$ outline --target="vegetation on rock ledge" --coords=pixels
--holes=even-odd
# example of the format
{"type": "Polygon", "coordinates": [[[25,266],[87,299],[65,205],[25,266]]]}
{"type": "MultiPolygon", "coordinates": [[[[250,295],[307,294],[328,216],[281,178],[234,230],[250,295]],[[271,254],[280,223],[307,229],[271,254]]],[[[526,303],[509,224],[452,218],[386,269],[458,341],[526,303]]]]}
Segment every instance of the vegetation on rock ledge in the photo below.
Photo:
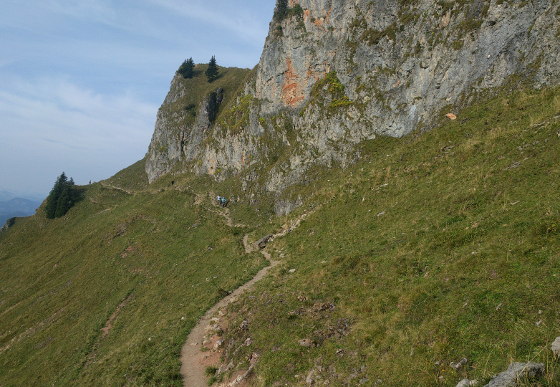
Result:
{"type": "Polygon", "coordinates": [[[192,58],[188,58],[190,59],[185,60],[179,68],[177,72],[179,74],[183,76],[183,78],[188,79],[193,78],[195,74],[194,71],[195,66],[194,62],[192,58]]]}

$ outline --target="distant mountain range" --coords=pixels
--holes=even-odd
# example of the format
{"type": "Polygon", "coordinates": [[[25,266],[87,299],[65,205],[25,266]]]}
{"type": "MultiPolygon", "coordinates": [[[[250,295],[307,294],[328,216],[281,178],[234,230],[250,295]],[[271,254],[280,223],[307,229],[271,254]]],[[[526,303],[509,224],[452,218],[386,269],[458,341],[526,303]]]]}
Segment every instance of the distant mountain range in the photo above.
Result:
{"type": "Polygon", "coordinates": [[[17,197],[18,196],[10,192],[6,191],[0,190],[0,201],[7,201],[9,200],[17,197]]]}
{"type": "Polygon", "coordinates": [[[32,196],[25,197],[18,197],[13,193],[6,191],[0,191],[0,227],[5,223],[7,219],[14,217],[20,217],[33,215],[36,209],[40,206],[41,202],[40,200],[32,196]]]}

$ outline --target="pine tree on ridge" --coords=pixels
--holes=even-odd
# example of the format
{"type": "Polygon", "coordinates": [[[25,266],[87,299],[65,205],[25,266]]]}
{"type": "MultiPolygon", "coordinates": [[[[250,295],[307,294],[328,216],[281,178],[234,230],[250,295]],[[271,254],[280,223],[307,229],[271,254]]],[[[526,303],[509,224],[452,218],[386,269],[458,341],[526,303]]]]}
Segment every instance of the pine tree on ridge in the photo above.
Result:
{"type": "Polygon", "coordinates": [[[193,78],[195,74],[194,71],[195,66],[193,58],[191,57],[183,62],[177,71],[177,73],[178,73],[184,77],[182,78],[188,79],[193,78]]]}
{"type": "Polygon", "coordinates": [[[208,79],[208,82],[212,82],[218,78],[219,74],[219,70],[215,56],[212,56],[212,57],[208,65],[208,67],[206,71],[206,75],[208,79]]]}

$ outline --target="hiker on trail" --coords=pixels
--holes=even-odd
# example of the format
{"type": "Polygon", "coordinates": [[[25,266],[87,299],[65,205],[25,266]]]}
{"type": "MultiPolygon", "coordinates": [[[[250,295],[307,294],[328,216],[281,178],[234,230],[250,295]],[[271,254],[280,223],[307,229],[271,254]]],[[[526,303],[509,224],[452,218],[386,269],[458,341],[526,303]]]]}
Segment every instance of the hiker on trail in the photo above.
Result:
{"type": "Polygon", "coordinates": [[[219,204],[223,207],[226,208],[229,201],[227,198],[221,196],[217,196],[216,198],[219,204]]]}

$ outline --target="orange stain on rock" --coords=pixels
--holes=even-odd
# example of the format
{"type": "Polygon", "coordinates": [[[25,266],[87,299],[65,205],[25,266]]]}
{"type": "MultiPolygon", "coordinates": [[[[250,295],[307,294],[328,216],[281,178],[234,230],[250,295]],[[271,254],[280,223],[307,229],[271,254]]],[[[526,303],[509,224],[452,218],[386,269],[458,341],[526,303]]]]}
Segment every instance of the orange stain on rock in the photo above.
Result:
{"type": "Polygon", "coordinates": [[[294,69],[292,59],[288,58],[286,62],[287,71],[285,72],[284,81],[282,88],[282,99],[285,105],[292,107],[296,107],[299,103],[305,99],[303,92],[302,87],[299,81],[299,77],[294,69]]]}
{"type": "Polygon", "coordinates": [[[325,16],[313,19],[313,24],[318,27],[323,27],[326,22],[327,24],[330,20],[330,19],[332,12],[332,6],[327,12],[325,16]]]}

